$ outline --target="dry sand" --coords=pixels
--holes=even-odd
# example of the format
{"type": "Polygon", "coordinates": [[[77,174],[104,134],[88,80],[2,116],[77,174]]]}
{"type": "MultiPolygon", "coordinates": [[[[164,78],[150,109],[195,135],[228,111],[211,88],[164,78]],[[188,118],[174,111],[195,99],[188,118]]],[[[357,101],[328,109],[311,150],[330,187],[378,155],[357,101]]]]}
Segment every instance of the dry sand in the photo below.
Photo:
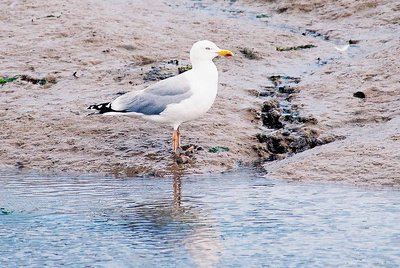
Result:
{"type": "Polygon", "coordinates": [[[381,1],[290,1],[175,1],[171,3],[155,0],[149,4],[129,0],[53,1],[49,2],[1,0],[0,29],[0,76],[28,75],[35,78],[55,79],[57,83],[35,84],[21,79],[1,86],[0,127],[0,165],[43,170],[129,175],[168,174],[182,168],[188,173],[220,172],[244,165],[248,166],[260,162],[258,154],[253,148],[259,146],[256,134],[272,132],[263,126],[257,116],[265,99],[253,95],[270,84],[268,77],[272,75],[287,75],[300,77],[292,103],[298,106],[302,114],[315,116],[319,123],[313,126],[319,133],[344,137],[331,143],[302,152],[283,160],[261,163],[269,176],[293,180],[334,181],[351,184],[400,186],[400,95],[399,91],[400,81],[400,5],[395,0],[381,1]],[[220,74],[220,84],[217,100],[207,115],[197,121],[182,125],[183,144],[193,143],[203,147],[189,164],[178,166],[170,153],[171,128],[126,117],[89,116],[86,107],[91,104],[114,99],[119,93],[140,89],[153,82],[145,79],[147,73],[157,67],[164,74],[177,73],[177,67],[170,60],[178,60],[180,65],[188,64],[189,50],[194,41],[209,38],[221,47],[237,52],[234,58],[215,60],[220,74]],[[351,39],[361,41],[342,53],[334,46],[351,39]],[[313,44],[315,48],[282,52],[275,48],[295,46],[313,44]],[[249,59],[239,52],[243,48],[255,49],[258,59],[249,59]],[[231,151],[223,153],[209,153],[207,149],[214,146],[227,146],[231,151]],[[363,91],[367,97],[361,100],[352,96],[355,91],[363,91]]]}

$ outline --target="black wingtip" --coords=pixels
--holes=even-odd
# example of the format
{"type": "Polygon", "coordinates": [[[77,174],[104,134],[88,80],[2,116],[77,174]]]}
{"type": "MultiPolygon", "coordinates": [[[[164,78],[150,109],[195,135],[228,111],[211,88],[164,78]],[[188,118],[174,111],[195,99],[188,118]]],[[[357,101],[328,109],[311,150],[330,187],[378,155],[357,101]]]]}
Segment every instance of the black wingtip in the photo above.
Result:
{"type": "Polygon", "coordinates": [[[114,111],[111,107],[111,103],[109,102],[105,103],[98,104],[92,105],[91,105],[86,109],[97,110],[99,114],[101,114],[114,111]]]}

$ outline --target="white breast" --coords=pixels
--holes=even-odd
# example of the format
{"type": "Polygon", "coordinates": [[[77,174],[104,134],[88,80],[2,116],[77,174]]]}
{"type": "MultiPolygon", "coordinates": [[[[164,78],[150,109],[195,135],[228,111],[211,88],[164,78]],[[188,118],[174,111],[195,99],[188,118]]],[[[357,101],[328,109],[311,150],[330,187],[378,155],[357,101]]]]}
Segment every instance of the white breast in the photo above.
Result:
{"type": "Polygon", "coordinates": [[[175,128],[182,123],[196,119],[206,113],[211,107],[217,95],[218,81],[218,73],[214,64],[211,60],[208,65],[199,67],[199,69],[189,71],[185,73],[190,84],[192,93],[191,97],[179,103],[169,105],[165,111],[161,115],[164,121],[171,124],[175,128]]]}

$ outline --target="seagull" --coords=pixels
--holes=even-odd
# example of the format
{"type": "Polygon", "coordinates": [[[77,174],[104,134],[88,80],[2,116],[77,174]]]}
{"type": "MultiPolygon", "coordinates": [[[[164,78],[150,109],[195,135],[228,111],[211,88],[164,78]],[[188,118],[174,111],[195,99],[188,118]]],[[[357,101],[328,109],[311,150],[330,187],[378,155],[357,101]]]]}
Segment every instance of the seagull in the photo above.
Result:
{"type": "Polygon", "coordinates": [[[195,42],[190,51],[190,58],[192,69],[173,77],[162,80],[140,91],[132,91],[120,96],[113,101],[89,106],[88,109],[97,110],[97,114],[116,115],[128,115],[140,118],[149,121],[167,124],[173,128],[172,141],[173,151],[175,154],[180,146],[180,126],[182,123],[194,120],[206,113],[211,107],[217,95],[218,83],[218,72],[216,67],[212,60],[218,56],[234,56],[230,50],[221,49],[213,42],[206,40],[195,42]]]}

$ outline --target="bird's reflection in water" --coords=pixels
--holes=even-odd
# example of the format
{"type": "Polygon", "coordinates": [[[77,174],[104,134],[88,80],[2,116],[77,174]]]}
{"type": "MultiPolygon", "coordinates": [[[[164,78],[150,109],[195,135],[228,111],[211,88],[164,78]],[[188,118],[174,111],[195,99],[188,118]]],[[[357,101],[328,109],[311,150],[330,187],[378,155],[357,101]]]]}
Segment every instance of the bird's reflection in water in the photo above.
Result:
{"type": "MultiPolygon", "coordinates": [[[[217,264],[222,254],[223,246],[217,224],[209,215],[211,214],[203,204],[200,206],[193,207],[189,210],[194,214],[193,222],[191,231],[183,239],[183,244],[190,253],[192,260],[196,263],[198,267],[212,267],[217,264]]],[[[177,210],[185,207],[185,203],[182,204],[182,174],[174,174],[173,183],[173,195],[174,205],[177,210]]]]}
{"type": "Polygon", "coordinates": [[[174,176],[173,181],[173,194],[174,206],[177,208],[179,208],[181,205],[182,194],[181,189],[182,189],[181,184],[182,186],[181,180],[181,176],[174,176]]]}
{"type": "Polygon", "coordinates": [[[149,198],[145,196],[146,201],[127,200],[123,208],[118,208],[111,212],[109,210],[106,216],[108,221],[123,227],[125,234],[130,236],[132,244],[135,248],[139,247],[150,251],[155,250],[172,254],[187,255],[189,259],[199,267],[211,267],[218,263],[223,249],[223,246],[217,224],[211,215],[213,214],[202,201],[195,197],[190,197],[182,198],[184,179],[182,179],[183,172],[175,172],[172,183],[172,198],[159,198],[154,194],[149,198]]]}

